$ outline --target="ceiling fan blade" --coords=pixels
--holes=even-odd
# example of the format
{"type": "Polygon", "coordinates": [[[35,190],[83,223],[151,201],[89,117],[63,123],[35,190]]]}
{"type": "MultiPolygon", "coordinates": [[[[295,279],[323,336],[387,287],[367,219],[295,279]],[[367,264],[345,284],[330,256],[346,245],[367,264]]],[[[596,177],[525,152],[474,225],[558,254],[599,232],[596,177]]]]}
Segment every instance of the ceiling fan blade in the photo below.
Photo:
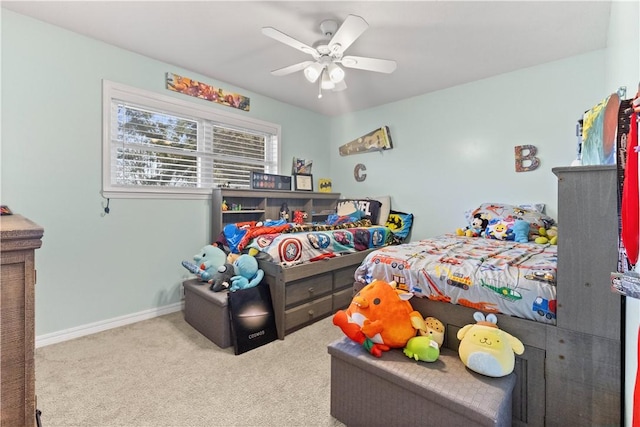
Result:
{"type": "Polygon", "coordinates": [[[335,92],[342,91],[348,88],[344,80],[340,81],[342,82],[335,83],[335,87],[332,90],[335,92]]]}
{"type": "Polygon", "coordinates": [[[275,40],[288,45],[294,48],[303,52],[312,55],[316,59],[320,57],[318,51],[314,48],[303,43],[272,27],[262,27],[262,33],[267,36],[272,38],[275,40]]]}
{"type": "Polygon", "coordinates": [[[372,58],[353,56],[346,56],[341,59],[340,63],[345,67],[385,73],[392,73],[396,69],[397,65],[395,61],[391,60],[378,59],[372,58]]]}
{"type": "Polygon", "coordinates": [[[304,69],[313,63],[313,61],[305,61],[300,63],[292,65],[271,71],[271,74],[275,76],[282,76],[290,74],[304,69]]]}
{"type": "Polygon", "coordinates": [[[333,36],[328,46],[330,50],[336,53],[342,53],[370,26],[362,17],[355,15],[348,15],[340,27],[333,36]]]}

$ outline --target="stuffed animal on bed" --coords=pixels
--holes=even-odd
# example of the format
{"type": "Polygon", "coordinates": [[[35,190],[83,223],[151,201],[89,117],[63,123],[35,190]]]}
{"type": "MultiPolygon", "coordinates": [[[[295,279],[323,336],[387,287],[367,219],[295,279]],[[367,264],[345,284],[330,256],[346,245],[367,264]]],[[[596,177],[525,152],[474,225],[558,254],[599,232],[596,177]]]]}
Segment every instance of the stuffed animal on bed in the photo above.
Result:
{"type": "Polygon", "coordinates": [[[223,266],[225,263],[227,255],[219,247],[212,245],[206,245],[195,255],[193,257],[195,264],[186,261],[182,261],[182,265],[194,274],[196,274],[201,281],[209,281],[217,271],[219,267],[223,266]]]}
{"type": "Polygon", "coordinates": [[[459,354],[461,361],[471,370],[490,377],[504,377],[513,371],[515,364],[515,354],[523,354],[524,346],[521,341],[506,332],[499,329],[497,325],[497,317],[491,313],[485,317],[483,313],[477,311],[474,315],[477,324],[468,324],[458,331],[457,337],[460,341],[459,354]]]}
{"type": "Polygon", "coordinates": [[[552,226],[547,229],[541,226],[538,231],[538,235],[535,236],[534,241],[540,244],[546,244],[548,243],[552,245],[557,245],[558,235],[558,231],[557,226],[552,226]]]}
{"type": "Polygon", "coordinates": [[[340,328],[347,337],[363,345],[366,350],[377,357],[381,357],[383,351],[387,351],[392,348],[404,348],[408,340],[416,335],[417,330],[425,330],[426,328],[424,320],[420,313],[414,310],[408,301],[414,294],[396,289],[396,282],[389,283],[381,280],[376,280],[361,289],[353,298],[351,303],[347,309],[336,312],[333,318],[333,323],[340,328]]]}
{"type": "Polygon", "coordinates": [[[474,216],[471,224],[463,229],[459,227],[456,231],[456,234],[460,236],[473,237],[481,237],[489,222],[487,218],[481,214],[477,212],[474,216]]]}
{"type": "Polygon", "coordinates": [[[259,268],[257,260],[254,256],[247,254],[242,254],[234,261],[233,266],[235,273],[235,275],[231,277],[231,285],[229,289],[231,292],[242,289],[246,289],[257,286],[262,280],[264,276],[264,271],[259,268]]]}
{"type": "Polygon", "coordinates": [[[516,219],[512,229],[514,237],[514,241],[521,243],[525,243],[529,241],[529,236],[530,226],[529,222],[520,219],[516,219]]]}

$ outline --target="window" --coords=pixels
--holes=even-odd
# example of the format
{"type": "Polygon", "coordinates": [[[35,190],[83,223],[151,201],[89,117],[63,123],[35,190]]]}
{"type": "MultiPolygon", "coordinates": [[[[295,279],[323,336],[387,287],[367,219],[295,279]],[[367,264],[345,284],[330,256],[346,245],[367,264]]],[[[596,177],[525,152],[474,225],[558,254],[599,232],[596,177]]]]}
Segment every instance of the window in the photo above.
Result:
{"type": "Polygon", "coordinates": [[[108,197],[143,197],[188,198],[207,197],[214,187],[227,184],[235,188],[249,188],[251,172],[278,173],[280,126],[222,111],[196,103],[133,88],[104,80],[103,85],[103,196],[108,197]]]}

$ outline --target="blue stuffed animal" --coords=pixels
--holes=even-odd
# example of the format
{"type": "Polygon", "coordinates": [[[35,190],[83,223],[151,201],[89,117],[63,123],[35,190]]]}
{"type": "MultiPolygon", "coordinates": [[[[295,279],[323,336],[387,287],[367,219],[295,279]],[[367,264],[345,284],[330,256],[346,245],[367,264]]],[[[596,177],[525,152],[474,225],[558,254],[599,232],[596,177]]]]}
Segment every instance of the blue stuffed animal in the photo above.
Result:
{"type": "Polygon", "coordinates": [[[525,243],[529,241],[529,236],[530,224],[526,221],[521,219],[517,219],[512,229],[514,236],[514,241],[521,243],[525,243]]]}
{"type": "Polygon", "coordinates": [[[202,248],[200,252],[193,256],[197,269],[193,269],[194,265],[185,261],[181,262],[183,266],[193,273],[198,275],[201,280],[206,282],[212,279],[214,274],[217,272],[219,267],[223,266],[226,262],[227,257],[224,251],[217,247],[212,245],[207,245],[202,248]]]}
{"type": "Polygon", "coordinates": [[[258,263],[255,257],[247,254],[242,254],[235,260],[233,264],[236,275],[231,278],[231,286],[228,290],[233,291],[254,287],[258,285],[262,280],[264,276],[264,271],[259,268],[258,263]]]}

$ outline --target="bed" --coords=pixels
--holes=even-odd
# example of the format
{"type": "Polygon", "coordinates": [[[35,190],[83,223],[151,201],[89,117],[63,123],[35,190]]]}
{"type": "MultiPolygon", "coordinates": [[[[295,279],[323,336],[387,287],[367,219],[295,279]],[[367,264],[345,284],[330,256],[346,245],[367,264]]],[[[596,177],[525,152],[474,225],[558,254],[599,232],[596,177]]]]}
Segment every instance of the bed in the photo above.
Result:
{"type": "Polygon", "coordinates": [[[488,313],[500,313],[555,325],[556,317],[556,295],[557,245],[529,243],[470,237],[448,234],[401,245],[383,248],[369,253],[355,273],[355,280],[368,284],[374,279],[397,282],[399,288],[411,292],[417,297],[467,306],[488,313]]]}
{"type": "Polygon", "coordinates": [[[382,247],[390,243],[393,234],[388,227],[380,225],[373,225],[370,220],[358,220],[335,225],[321,224],[290,224],[284,229],[274,232],[267,232],[257,235],[247,243],[244,249],[255,249],[263,254],[263,258],[270,262],[279,264],[285,267],[334,258],[343,255],[382,247]]]}
{"type": "Polygon", "coordinates": [[[438,318],[446,324],[445,348],[458,349],[457,331],[466,324],[473,323],[473,313],[478,310],[497,312],[499,326],[525,343],[525,354],[517,357],[515,370],[517,381],[513,396],[513,426],[618,425],[623,424],[623,381],[621,333],[624,315],[624,298],[611,291],[609,274],[617,269],[618,253],[617,175],[615,166],[588,166],[552,169],[558,178],[558,218],[559,238],[557,246],[495,241],[449,235],[371,251],[354,271],[354,293],[374,279],[394,280],[416,295],[409,301],[421,314],[438,318]],[[481,254],[488,252],[505,258],[492,259],[481,254]],[[495,276],[498,264],[507,275],[495,276]]]}
{"type": "Polygon", "coordinates": [[[398,232],[390,227],[372,222],[370,218],[335,214],[325,221],[299,224],[282,221],[253,221],[227,224],[218,243],[226,247],[232,253],[254,253],[265,276],[264,281],[269,284],[274,308],[278,338],[283,339],[286,334],[327,316],[349,304],[352,296],[353,271],[370,251],[399,241],[398,232]]]}

